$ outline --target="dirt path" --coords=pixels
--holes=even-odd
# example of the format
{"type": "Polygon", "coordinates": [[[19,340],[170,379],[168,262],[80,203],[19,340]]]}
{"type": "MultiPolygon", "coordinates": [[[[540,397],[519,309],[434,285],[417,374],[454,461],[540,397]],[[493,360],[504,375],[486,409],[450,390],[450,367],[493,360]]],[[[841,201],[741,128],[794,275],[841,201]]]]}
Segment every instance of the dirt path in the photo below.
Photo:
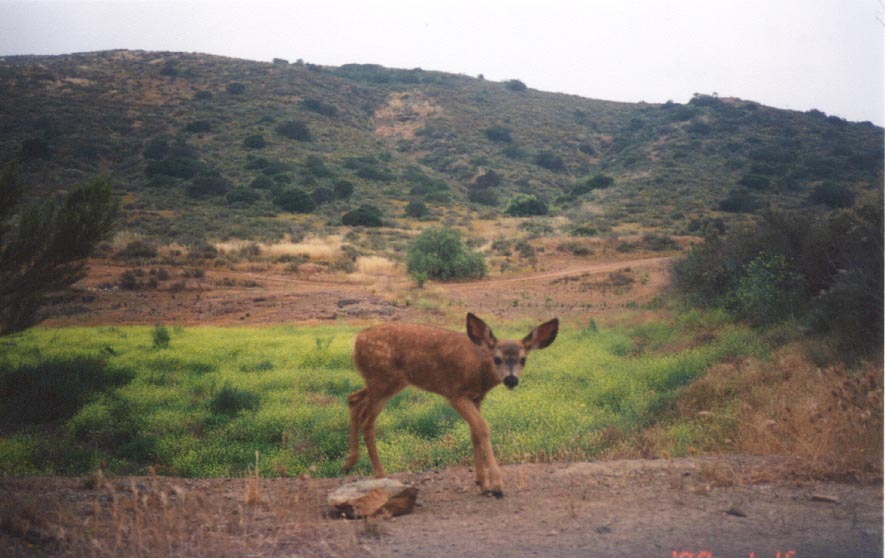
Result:
{"type": "Polygon", "coordinates": [[[882,556],[882,487],[806,480],[794,474],[796,464],[778,458],[735,456],[665,460],[627,460],[591,463],[506,465],[506,497],[500,500],[480,496],[472,483],[472,473],[464,467],[392,476],[419,488],[418,505],[412,514],[396,518],[353,521],[322,517],[327,493],[350,479],[216,479],[130,478],[109,479],[103,489],[87,488],[80,479],[0,479],[4,505],[0,526],[0,544],[5,556],[253,556],[257,557],[324,556],[453,558],[478,556],[496,558],[544,557],[751,558],[862,558],[882,556]]]}

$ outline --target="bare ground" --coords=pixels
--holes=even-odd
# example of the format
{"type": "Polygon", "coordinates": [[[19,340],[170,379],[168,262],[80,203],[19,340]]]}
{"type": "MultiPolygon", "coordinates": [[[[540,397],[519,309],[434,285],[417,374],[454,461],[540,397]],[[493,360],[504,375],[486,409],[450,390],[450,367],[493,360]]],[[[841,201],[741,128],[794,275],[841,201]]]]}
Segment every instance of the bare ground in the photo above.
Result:
{"type": "Polygon", "coordinates": [[[223,556],[522,557],[738,557],[876,557],[882,555],[882,487],[813,480],[793,474],[797,464],[781,458],[728,455],[711,458],[507,465],[507,495],[501,500],[480,496],[472,483],[472,475],[466,467],[393,476],[420,489],[414,513],[390,519],[348,520],[324,516],[326,493],[350,479],[215,479],[129,478],[109,480],[99,489],[79,479],[1,479],[0,487],[6,507],[0,532],[0,545],[6,556],[59,555],[86,556],[223,556]]]}

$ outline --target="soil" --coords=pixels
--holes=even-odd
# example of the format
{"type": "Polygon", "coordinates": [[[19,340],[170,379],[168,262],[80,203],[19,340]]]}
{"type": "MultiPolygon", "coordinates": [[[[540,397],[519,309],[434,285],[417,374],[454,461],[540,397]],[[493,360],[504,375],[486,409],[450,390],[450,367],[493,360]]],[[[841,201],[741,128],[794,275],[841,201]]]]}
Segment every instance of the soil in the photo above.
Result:
{"type": "Polygon", "coordinates": [[[79,479],[0,479],[6,505],[0,539],[7,556],[57,555],[228,556],[507,557],[608,557],[749,558],[876,557],[882,555],[882,487],[798,478],[793,472],[797,465],[782,458],[727,455],[713,458],[506,465],[506,493],[503,500],[481,496],[472,483],[472,473],[463,467],[392,476],[420,489],[414,513],[393,518],[353,520],[324,516],[326,494],[351,479],[211,479],[145,478],[109,479],[99,489],[79,479]]]}

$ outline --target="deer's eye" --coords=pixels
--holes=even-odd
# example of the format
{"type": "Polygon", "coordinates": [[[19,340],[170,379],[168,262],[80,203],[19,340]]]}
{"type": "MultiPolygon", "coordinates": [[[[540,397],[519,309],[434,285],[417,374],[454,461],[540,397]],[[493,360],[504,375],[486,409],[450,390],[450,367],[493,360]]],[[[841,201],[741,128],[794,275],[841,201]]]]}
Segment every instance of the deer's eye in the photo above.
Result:
{"type": "Polygon", "coordinates": [[[521,357],[523,358],[520,358],[520,365],[523,366],[524,366],[526,362],[526,358],[525,357],[521,357]]]}
{"type": "Polygon", "coordinates": [[[502,360],[500,357],[496,356],[494,358],[494,363],[497,365],[501,365],[503,361],[502,360]]]}

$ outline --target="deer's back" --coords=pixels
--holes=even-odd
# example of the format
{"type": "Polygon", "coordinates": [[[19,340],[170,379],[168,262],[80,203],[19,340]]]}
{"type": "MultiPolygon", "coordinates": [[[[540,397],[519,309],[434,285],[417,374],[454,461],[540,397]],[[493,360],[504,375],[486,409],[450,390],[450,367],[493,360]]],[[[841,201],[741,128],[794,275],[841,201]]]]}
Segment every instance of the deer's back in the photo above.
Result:
{"type": "Polygon", "coordinates": [[[407,383],[449,397],[455,390],[477,392],[477,397],[481,397],[489,388],[498,382],[493,379],[489,363],[490,358],[464,334],[427,326],[412,324],[386,324],[363,331],[356,336],[353,355],[355,365],[368,383],[407,383]]]}

